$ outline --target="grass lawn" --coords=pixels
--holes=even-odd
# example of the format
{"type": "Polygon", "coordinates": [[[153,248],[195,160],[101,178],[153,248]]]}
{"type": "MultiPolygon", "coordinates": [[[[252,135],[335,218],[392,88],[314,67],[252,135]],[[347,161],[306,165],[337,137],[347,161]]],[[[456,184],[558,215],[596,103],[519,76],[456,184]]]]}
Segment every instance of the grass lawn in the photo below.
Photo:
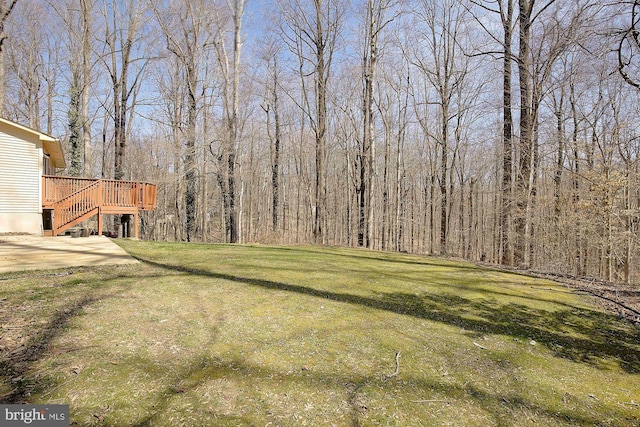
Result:
{"type": "Polygon", "coordinates": [[[598,309],[591,299],[556,283],[491,270],[456,261],[342,248],[209,245],[118,241],[129,253],[144,261],[141,265],[21,273],[0,275],[0,402],[69,403],[73,425],[241,426],[445,426],[640,426],[640,330],[598,309]]]}

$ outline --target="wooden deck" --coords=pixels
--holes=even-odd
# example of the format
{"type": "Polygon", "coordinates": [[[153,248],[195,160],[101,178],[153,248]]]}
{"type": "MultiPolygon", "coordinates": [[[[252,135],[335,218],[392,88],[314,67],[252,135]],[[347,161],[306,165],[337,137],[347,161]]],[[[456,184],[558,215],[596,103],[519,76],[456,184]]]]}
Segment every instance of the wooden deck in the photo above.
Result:
{"type": "Polygon", "coordinates": [[[157,185],[143,182],[49,176],[43,176],[43,209],[52,211],[52,219],[50,227],[45,227],[45,235],[57,235],[85,220],[98,214],[98,234],[102,235],[102,214],[128,214],[134,216],[134,235],[138,237],[138,217],[140,211],[156,209],[157,185]]]}

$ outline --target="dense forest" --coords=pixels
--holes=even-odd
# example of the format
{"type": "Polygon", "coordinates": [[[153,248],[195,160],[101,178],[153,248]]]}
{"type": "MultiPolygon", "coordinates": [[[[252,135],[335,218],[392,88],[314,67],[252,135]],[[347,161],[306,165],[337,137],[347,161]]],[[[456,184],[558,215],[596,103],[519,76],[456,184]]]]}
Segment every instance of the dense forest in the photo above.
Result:
{"type": "Polygon", "coordinates": [[[1,115],[64,140],[69,175],[149,181],[158,184],[158,209],[142,216],[141,233],[146,239],[200,242],[323,244],[452,256],[630,283],[640,280],[639,248],[640,60],[640,0],[0,0],[1,115]]]}

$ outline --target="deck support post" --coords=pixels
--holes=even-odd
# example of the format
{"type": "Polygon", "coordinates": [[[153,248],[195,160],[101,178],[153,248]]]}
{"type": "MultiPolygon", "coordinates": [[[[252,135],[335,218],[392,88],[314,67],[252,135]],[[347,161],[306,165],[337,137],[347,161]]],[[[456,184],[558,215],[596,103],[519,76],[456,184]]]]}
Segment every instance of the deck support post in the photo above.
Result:
{"type": "Polygon", "coordinates": [[[102,208],[99,207],[98,210],[98,221],[97,219],[98,225],[98,236],[102,236],[103,228],[103,219],[102,208]]]}

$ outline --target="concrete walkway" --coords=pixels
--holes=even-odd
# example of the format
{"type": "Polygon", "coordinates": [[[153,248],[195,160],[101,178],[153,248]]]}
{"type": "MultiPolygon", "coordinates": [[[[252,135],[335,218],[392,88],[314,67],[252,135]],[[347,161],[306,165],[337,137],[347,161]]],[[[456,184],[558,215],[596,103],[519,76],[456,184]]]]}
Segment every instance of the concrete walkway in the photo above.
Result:
{"type": "Polygon", "coordinates": [[[10,235],[8,236],[0,236],[0,273],[15,271],[42,269],[53,269],[73,267],[120,264],[132,264],[138,262],[125,251],[105,236],[94,236],[74,238],[68,236],[62,237],[45,237],[22,235],[10,235]]]}

